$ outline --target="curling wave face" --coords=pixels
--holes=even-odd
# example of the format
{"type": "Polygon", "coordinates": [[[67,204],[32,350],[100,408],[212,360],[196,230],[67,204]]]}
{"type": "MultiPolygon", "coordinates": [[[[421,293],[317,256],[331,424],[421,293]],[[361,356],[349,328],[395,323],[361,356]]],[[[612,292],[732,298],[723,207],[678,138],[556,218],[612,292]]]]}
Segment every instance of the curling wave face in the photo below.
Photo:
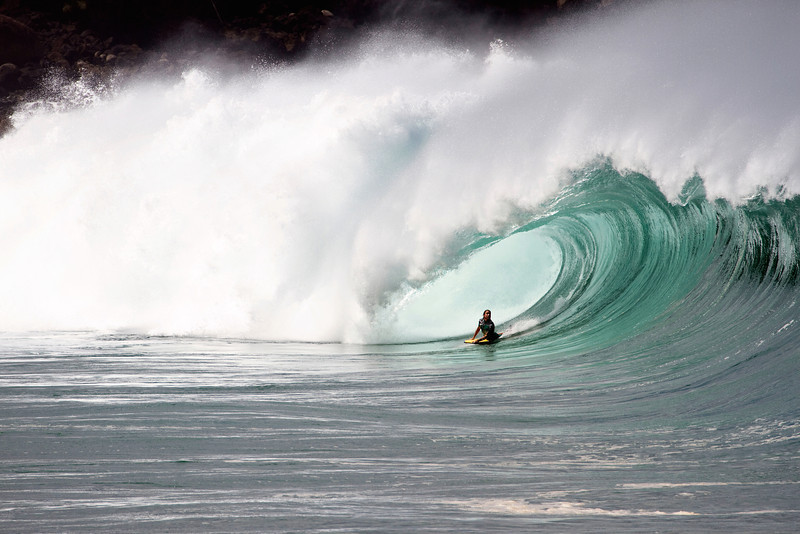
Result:
{"type": "Polygon", "coordinates": [[[621,174],[605,162],[586,170],[580,180],[551,205],[552,215],[538,219],[520,230],[541,229],[561,245],[564,262],[561,273],[549,293],[520,317],[538,317],[538,326],[530,335],[531,340],[557,351],[561,347],[578,353],[614,345],[632,338],[657,350],[659,344],[667,345],[684,336],[697,345],[694,349],[712,355],[719,348],[760,343],[795,325],[796,301],[800,293],[800,267],[798,257],[800,199],[766,201],[759,196],[738,207],[724,201],[708,202],[700,178],[687,182],[679,203],[670,203],[649,178],[635,173],[621,174]]]}

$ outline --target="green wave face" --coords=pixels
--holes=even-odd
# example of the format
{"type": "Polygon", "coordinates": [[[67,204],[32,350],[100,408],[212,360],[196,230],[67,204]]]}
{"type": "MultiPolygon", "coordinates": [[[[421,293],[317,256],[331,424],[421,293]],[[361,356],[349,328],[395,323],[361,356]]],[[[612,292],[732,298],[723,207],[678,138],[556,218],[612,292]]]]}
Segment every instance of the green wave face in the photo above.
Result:
{"type": "Polygon", "coordinates": [[[531,342],[550,345],[551,350],[584,352],[621,343],[635,344],[634,356],[653,350],[674,351],[675,346],[691,345],[691,352],[715,353],[715,347],[747,346],[791,323],[797,314],[794,302],[798,295],[798,199],[766,202],[758,198],[739,208],[722,201],[711,202],[704,198],[699,178],[688,182],[680,205],[669,204],[653,182],[639,174],[622,175],[607,164],[586,171],[583,178],[551,207],[557,214],[537,223],[562,246],[564,268],[552,291],[526,313],[545,318],[545,327],[530,337],[531,342]]]}
{"type": "Polygon", "coordinates": [[[492,308],[499,331],[506,331],[502,343],[477,354],[469,345],[461,354],[473,358],[489,356],[504,368],[513,366],[585,392],[587,409],[631,425],[657,414],[675,414],[675,424],[685,424],[695,414],[711,415],[718,421],[749,411],[748,415],[784,413],[793,409],[787,398],[796,398],[796,387],[787,385],[786,377],[796,373],[796,347],[800,346],[798,302],[800,295],[800,268],[798,260],[800,198],[765,200],[758,196],[737,207],[723,200],[707,200],[700,177],[688,181],[677,203],[670,203],[651,179],[639,173],[621,173],[605,161],[575,175],[575,182],[537,216],[503,238],[489,239],[480,235],[453,257],[456,267],[415,291],[408,292],[390,309],[410,325],[416,320],[423,325],[457,316],[462,332],[470,336],[483,308],[492,308]],[[603,400],[606,395],[649,401],[633,403],[627,411],[603,400]],[[494,281],[508,281],[496,294],[494,281]]]}
{"type": "MultiPolygon", "coordinates": [[[[484,308],[492,308],[498,329],[508,331],[504,345],[511,356],[545,358],[582,356],[581,364],[605,365],[643,359],[653,368],[685,359],[689,368],[730,356],[778,350],[783,346],[796,346],[797,299],[800,294],[798,258],[800,199],[768,200],[757,197],[740,206],[706,199],[700,177],[687,181],[678,203],[670,203],[652,180],[638,173],[621,173],[605,161],[577,173],[573,185],[542,210],[546,216],[538,216],[505,237],[490,241],[480,235],[454,258],[458,266],[393,304],[404,328],[436,322],[463,333],[475,323],[484,308]]],[[[669,368],[675,373],[682,365],[669,368]]]]}
{"type": "Polygon", "coordinates": [[[559,244],[539,228],[514,234],[485,246],[470,246],[459,254],[460,262],[457,267],[446,271],[420,288],[407,288],[398,295],[379,319],[389,323],[397,339],[418,341],[444,338],[463,334],[466,325],[472,325],[476,316],[482,315],[483,310],[489,303],[497,317],[516,317],[521,315],[550,290],[559,275],[562,259],[559,244]]]}

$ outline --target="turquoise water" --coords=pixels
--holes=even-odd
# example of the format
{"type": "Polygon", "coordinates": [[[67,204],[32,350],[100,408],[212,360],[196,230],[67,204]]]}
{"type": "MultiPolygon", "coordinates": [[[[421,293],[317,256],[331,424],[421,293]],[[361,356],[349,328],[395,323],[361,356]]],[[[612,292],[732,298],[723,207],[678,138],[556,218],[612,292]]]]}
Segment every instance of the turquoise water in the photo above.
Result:
{"type": "Polygon", "coordinates": [[[0,481],[0,528],[10,532],[493,532],[497,531],[616,532],[793,532],[799,519],[800,315],[800,107],[792,91],[800,69],[792,47],[799,12],[795,3],[750,4],[702,2],[689,19],[684,4],[663,3],[573,24],[520,43],[486,43],[483,53],[387,32],[340,62],[258,69],[235,79],[220,79],[209,66],[191,69],[178,81],[139,80],[123,87],[97,88],[85,81],[60,85],[60,96],[17,113],[15,131],[0,140],[0,481]],[[488,306],[504,340],[488,347],[463,344],[488,306]]]}

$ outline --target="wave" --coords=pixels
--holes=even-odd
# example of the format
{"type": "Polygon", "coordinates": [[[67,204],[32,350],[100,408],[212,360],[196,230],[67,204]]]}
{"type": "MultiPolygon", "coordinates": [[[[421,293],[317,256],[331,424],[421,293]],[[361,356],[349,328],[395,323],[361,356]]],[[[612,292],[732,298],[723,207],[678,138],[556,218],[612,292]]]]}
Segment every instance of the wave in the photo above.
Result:
{"type": "Polygon", "coordinates": [[[793,324],[800,277],[798,257],[800,198],[768,201],[756,196],[743,206],[734,206],[723,200],[708,202],[699,176],[687,182],[679,203],[670,203],[652,180],[638,173],[620,173],[607,162],[584,171],[581,180],[550,206],[554,213],[521,229],[541,228],[562,246],[562,256],[566,258],[561,275],[548,293],[522,316],[540,318],[537,344],[555,338],[575,350],[596,349],[644,334],[658,340],[658,332],[668,335],[693,329],[699,334],[688,338],[728,347],[745,326],[754,337],[765,336],[793,324]]]}
{"type": "Polygon", "coordinates": [[[0,264],[0,330],[91,329],[311,341],[402,342],[444,339],[468,334],[486,306],[512,330],[514,341],[562,351],[590,351],[644,336],[659,344],[696,327],[704,344],[745,334],[794,333],[800,181],[800,107],[791,89],[800,85],[794,23],[800,8],[793,2],[773,2],[754,11],[748,2],[704,2],[695,4],[664,3],[614,11],[608,16],[553,29],[513,45],[496,41],[476,51],[389,32],[378,34],[345,59],[257,69],[250,74],[224,80],[202,66],[184,73],[180,81],[144,79],[99,93],[79,82],[65,85],[57,101],[34,103],[14,116],[16,130],[0,140],[0,238],[5,257],[0,264]]]}

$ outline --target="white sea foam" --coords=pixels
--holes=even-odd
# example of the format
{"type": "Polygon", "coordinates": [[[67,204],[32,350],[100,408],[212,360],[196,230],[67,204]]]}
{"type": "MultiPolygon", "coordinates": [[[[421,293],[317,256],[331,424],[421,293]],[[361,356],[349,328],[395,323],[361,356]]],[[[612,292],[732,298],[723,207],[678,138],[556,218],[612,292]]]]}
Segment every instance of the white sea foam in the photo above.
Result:
{"type": "Polygon", "coordinates": [[[600,516],[623,517],[658,516],[691,516],[699,514],[688,511],[665,512],[657,510],[635,509],[608,509],[587,506],[580,502],[558,501],[536,503],[518,499],[473,499],[463,501],[446,503],[472,511],[477,511],[490,513],[516,515],[545,516],[600,516]]]}
{"type": "MultiPolygon", "coordinates": [[[[84,96],[85,106],[17,114],[15,131],[0,140],[0,329],[131,329],[174,334],[244,335],[280,339],[361,341],[395,338],[397,333],[371,333],[374,315],[404,283],[423,284],[443,259],[458,232],[502,233],[515,210],[532,208],[561,189],[568,170],[578,168],[602,153],[621,167],[647,171],[671,198],[694,172],[703,176],[709,195],[738,199],[764,186],[771,193],[800,194],[800,60],[796,52],[800,3],[698,2],[658,3],[538,35],[529,42],[462,51],[395,34],[378,37],[353,56],[334,63],[304,65],[221,80],[200,69],[188,71],[178,83],[143,80],[102,97],[82,86],[68,97],[84,96]]],[[[420,339],[440,334],[420,331],[420,339]]]]}

